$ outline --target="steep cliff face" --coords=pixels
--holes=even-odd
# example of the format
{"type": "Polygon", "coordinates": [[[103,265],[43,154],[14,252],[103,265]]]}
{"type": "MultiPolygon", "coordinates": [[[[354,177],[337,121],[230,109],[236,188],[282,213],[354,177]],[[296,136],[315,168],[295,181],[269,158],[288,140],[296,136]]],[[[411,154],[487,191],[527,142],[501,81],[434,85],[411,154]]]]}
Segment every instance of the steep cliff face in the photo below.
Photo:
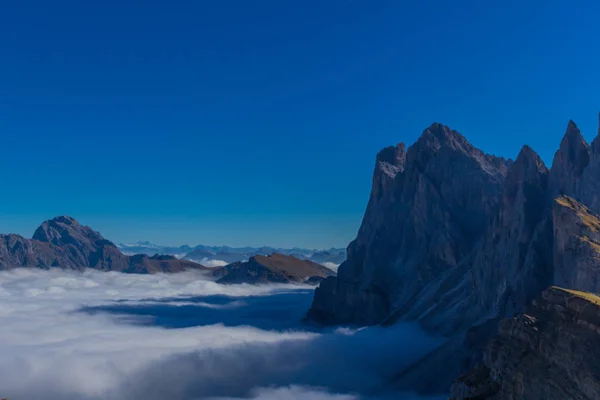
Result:
{"type": "MultiPolygon", "coordinates": [[[[436,124],[429,128],[407,152],[404,164],[395,171],[393,186],[388,183],[375,199],[371,197],[360,231],[348,249],[348,260],[339,268],[338,277],[325,280],[316,291],[309,317],[325,323],[390,324],[400,320],[417,320],[429,330],[449,337],[448,342],[400,374],[393,382],[397,387],[433,393],[445,391],[460,372],[472,367],[480,359],[482,347],[494,333],[491,328],[502,318],[514,316],[550,285],[559,285],[579,290],[600,291],[599,223],[594,213],[600,209],[600,162],[600,138],[589,145],[571,120],[549,171],[535,151],[525,145],[514,163],[486,155],[467,144],[463,137],[447,128],[436,124]]],[[[378,163],[373,181],[378,183],[381,167],[378,163]]]]}
{"type": "Polygon", "coordinates": [[[574,234],[572,229],[564,234],[563,221],[555,226],[554,221],[561,216],[552,210],[555,196],[567,195],[579,200],[593,211],[600,208],[600,185],[597,193],[591,190],[600,173],[600,145],[597,139],[592,146],[587,144],[574,122],[570,121],[550,171],[531,147],[524,146],[514,163],[485,154],[471,146],[461,135],[442,125],[433,124],[404,155],[404,146],[386,149],[378,156],[371,197],[357,238],[348,246],[348,259],[339,269],[337,278],[326,279],[317,290],[309,316],[321,322],[368,324],[384,322],[391,323],[399,319],[418,319],[426,327],[436,332],[449,335],[490,319],[513,315],[551,283],[572,284],[574,288],[596,290],[588,276],[578,279],[560,276],[562,268],[553,264],[569,262],[569,246],[593,249],[596,233],[574,234]],[[555,248],[554,241],[558,234],[560,248],[555,248]],[[570,236],[583,238],[576,244],[570,236]]]}
{"type": "Polygon", "coordinates": [[[600,221],[597,215],[580,203],[569,197],[561,196],[554,203],[553,211],[554,227],[554,284],[562,287],[571,288],[600,294],[600,221]]]}
{"type": "Polygon", "coordinates": [[[460,378],[453,386],[451,400],[512,400],[516,399],[537,400],[587,400],[600,398],[600,320],[600,298],[592,294],[552,287],[544,291],[540,299],[533,302],[526,312],[501,323],[498,335],[487,347],[484,356],[484,362],[460,378]]]}
{"type": "MultiPolygon", "coordinates": [[[[551,216],[548,211],[546,194],[548,171],[539,156],[530,147],[525,146],[510,169],[505,183],[499,210],[474,253],[464,261],[467,267],[464,292],[466,299],[454,315],[465,327],[485,319],[512,315],[550,284],[552,279],[551,259],[552,255],[552,225],[551,216]]],[[[452,315],[445,314],[444,319],[452,319],[452,315]]]]}
{"type": "Polygon", "coordinates": [[[373,189],[361,227],[356,238],[348,247],[348,259],[338,269],[338,278],[327,278],[316,291],[314,303],[309,316],[323,322],[352,322],[362,324],[382,323],[393,310],[401,309],[442,275],[450,273],[471,250],[484,232],[488,222],[497,209],[502,188],[510,162],[503,159],[487,155],[472,146],[462,135],[441,124],[433,124],[404,155],[404,145],[386,149],[378,156],[373,181],[373,189]]]}
{"type": "Polygon", "coordinates": [[[439,333],[449,334],[468,328],[474,324],[505,315],[512,315],[519,306],[529,301],[551,282],[552,276],[551,264],[552,250],[550,213],[545,210],[548,171],[539,157],[530,147],[525,146],[509,169],[497,209],[473,250],[445,275],[440,276],[403,308],[396,310],[392,320],[400,318],[419,319],[423,325],[439,333]]]}

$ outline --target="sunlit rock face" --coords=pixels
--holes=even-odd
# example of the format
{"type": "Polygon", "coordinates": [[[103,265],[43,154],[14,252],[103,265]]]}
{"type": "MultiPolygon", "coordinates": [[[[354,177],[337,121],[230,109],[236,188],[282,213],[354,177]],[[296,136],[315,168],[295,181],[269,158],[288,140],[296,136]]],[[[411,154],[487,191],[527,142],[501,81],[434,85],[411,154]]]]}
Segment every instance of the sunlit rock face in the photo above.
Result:
{"type": "Polygon", "coordinates": [[[598,376],[600,339],[598,333],[600,321],[600,298],[587,293],[571,291],[551,286],[522,314],[502,322],[497,336],[486,348],[484,354],[484,362],[463,376],[452,386],[452,400],[478,399],[487,400],[537,399],[560,400],[583,400],[600,398],[600,376],[598,376]]]}

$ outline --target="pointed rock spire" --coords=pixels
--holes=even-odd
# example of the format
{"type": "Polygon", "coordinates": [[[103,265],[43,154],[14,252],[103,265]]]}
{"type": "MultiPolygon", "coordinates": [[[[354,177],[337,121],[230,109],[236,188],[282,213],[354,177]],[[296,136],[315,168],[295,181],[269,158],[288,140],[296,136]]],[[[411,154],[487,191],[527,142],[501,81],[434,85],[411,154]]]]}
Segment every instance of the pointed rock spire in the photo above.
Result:
{"type": "Polygon", "coordinates": [[[515,162],[511,165],[511,169],[516,167],[525,169],[530,170],[534,170],[538,172],[547,173],[548,170],[540,156],[528,145],[524,145],[521,150],[515,162]]]}
{"type": "Polygon", "coordinates": [[[530,146],[526,145],[522,147],[522,148],[516,160],[510,167],[508,171],[506,183],[506,193],[514,191],[525,182],[530,186],[534,186],[541,191],[545,191],[547,184],[547,176],[549,171],[540,157],[530,146]]]}
{"type": "Polygon", "coordinates": [[[566,161],[572,166],[575,173],[580,175],[582,171],[589,163],[589,156],[590,150],[589,145],[584,138],[574,121],[570,120],[565,134],[558,152],[565,156],[566,161]]]}
{"type": "Polygon", "coordinates": [[[555,154],[550,173],[550,186],[554,193],[569,194],[573,195],[576,192],[579,180],[584,170],[589,165],[591,149],[589,145],[585,140],[576,124],[570,120],[564,136],[561,142],[559,150],[555,154]]]}

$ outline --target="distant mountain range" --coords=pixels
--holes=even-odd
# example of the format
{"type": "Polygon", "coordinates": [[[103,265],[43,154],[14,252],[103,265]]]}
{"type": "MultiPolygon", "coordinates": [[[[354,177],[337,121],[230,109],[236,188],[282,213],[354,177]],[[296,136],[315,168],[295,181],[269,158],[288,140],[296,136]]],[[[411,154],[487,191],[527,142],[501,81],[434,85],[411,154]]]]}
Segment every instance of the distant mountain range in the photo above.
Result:
{"type": "Polygon", "coordinates": [[[292,248],[288,249],[271,247],[244,247],[212,246],[198,245],[193,247],[188,245],[174,246],[167,246],[155,244],[147,241],[139,241],[134,243],[120,243],[116,245],[124,254],[145,254],[149,255],[162,254],[174,256],[178,258],[197,262],[207,266],[215,267],[237,262],[244,262],[255,256],[266,256],[275,253],[286,255],[290,255],[302,260],[308,260],[334,269],[346,259],[346,249],[334,248],[326,250],[320,250],[297,248],[292,248]]]}
{"type": "MultiPolygon", "coordinates": [[[[230,284],[237,283],[259,284],[264,283],[306,283],[314,285],[326,277],[335,276],[335,271],[315,262],[289,254],[283,254],[266,247],[258,249],[198,246],[194,249],[184,246],[173,248],[158,246],[145,242],[132,245],[116,245],[88,226],[82,225],[72,217],[60,216],[42,223],[31,239],[14,234],[0,235],[0,271],[16,268],[60,269],[79,270],[89,268],[102,271],[111,271],[129,273],[172,273],[194,270],[204,271],[222,283],[230,284]],[[184,259],[186,249],[190,255],[203,256],[200,262],[184,259]],[[223,260],[235,258],[235,262],[231,263],[223,260]],[[127,255],[122,249],[127,249],[127,255]]],[[[311,256],[321,260],[339,260],[334,252],[324,251],[316,252],[293,249],[294,253],[306,257],[311,256]]]]}

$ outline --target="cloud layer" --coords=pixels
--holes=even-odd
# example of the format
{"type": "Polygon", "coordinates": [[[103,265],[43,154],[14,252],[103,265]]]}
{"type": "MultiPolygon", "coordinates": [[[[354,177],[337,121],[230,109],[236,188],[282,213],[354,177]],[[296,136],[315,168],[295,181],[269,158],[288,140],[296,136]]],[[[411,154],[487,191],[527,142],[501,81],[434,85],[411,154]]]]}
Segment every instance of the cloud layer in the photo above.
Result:
{"type": "Polygon", "coordinates": [[[324,262],[323,265],[324,266],[336,272],[337,272],[338,268],[339,268],[339,264],[334,263],[330,262],[324,262]]]}
{"type": "Polygon", "coordinates": [[[265,399],[341,399],[378,398],[377,390],[390,375],[438,343],[436,339],[425,336],[412,325],[399,326],[392,329],[372,328],[356,331],[344,329],[322,332],[301,325],[298,320],[310,302],[311,293],[304,287],[282,286],[218,285],[199,273],[186,273],[170,275],[130,275],[89,271],[82,273],[19,269],[0,273],[0,397],[33,400],[92,400],[225,399],[242,398],[265,399]]]}
{"type": "Polygon", "coordinates": [[[210,268],[224,266],[228,264],[226,261],[215,259],[204,258],[196,262],[208,267],[212,267],[210,268]]]}

